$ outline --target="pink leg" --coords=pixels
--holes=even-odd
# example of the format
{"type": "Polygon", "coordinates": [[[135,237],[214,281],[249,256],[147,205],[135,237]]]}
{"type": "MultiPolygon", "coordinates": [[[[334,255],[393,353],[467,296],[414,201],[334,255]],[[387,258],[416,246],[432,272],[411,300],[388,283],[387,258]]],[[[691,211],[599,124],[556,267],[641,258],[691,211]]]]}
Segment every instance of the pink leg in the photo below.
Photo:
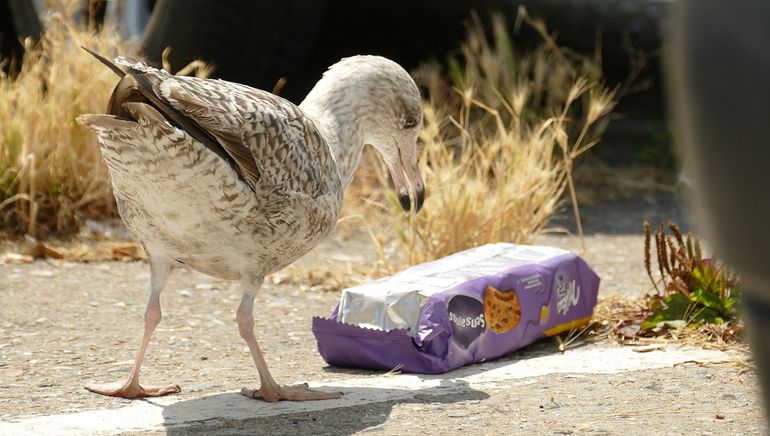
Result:
{"type": "Polygon", "coordinates": [[[261,398],[269,402],[274,402],[283,400],[296,401],[331,399],[341,398],[342,392],[327,392],[315,391],[308,388],[307,384],[281,387],[274,380],[270,374],[254,334],[253,309],[254,294],[244,293],[236,314],[236,318],[240,335],[248,345],[260,377],[261,387],[257,390],[242,388],[241,393],[251,398],[261,398]]]}
{"type": "Polygon", "coordinates": [[[91,384],[84,387],[89,391],[103,395],[127,398],[136,398],[160,396],[180,392],[181,390],[178,385],[157,386],[148,386],[142,387],[139,383],[140,370],[147,346],[155,329],[162,319],[159,297],[170,272],[170,267],[167,263],[159,264],[154,263],[151,258],[150,264],[151,270],[151,294],[145,311],[144,320],[145,324],[143,337],[137,357],[131,372],[127,381],[123,383],[119,382],[104,384],[91,384]]]}

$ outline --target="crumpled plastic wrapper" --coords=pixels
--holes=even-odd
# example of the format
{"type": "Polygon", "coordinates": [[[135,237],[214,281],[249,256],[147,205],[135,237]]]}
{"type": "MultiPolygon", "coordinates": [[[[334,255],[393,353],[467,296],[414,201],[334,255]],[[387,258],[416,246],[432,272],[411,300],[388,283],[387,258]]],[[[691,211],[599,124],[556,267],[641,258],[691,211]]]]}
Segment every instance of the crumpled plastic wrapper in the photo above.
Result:
{"type": "Polygon", "coordinates": [[[321,355],[328,364],[353,367],[391,369],[398,367],[401,371],[423,373],[441,373],[460,366],[501,356],[538,340],[588,323],[597,301],[599,278],[583,259],[571,252],[552,247],[499,243],[486,245],[412,267],[392,276],[344,290],[337,307],[329,318],[314,317],[313,328],[321,355]]]}

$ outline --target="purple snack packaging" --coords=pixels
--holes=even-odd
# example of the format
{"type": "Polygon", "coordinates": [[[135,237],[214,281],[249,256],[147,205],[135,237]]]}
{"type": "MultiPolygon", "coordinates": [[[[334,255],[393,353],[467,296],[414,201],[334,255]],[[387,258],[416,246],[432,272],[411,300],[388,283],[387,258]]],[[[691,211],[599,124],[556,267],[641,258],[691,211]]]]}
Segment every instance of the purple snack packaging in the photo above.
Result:
{"type": "Polygon", "coordinates": [[[600,279],[582,258],[573,253],[552,247],[499,243],[485,245],[430,262],[414,266],[392,276],[343,290],[339,304],[329,318],[314,317],[313,329],[321,356],[329,365],[388,370],[396,368],[404,372],[435,374],[445,372],[465,365],[495,358],[523,347],[535,341],[588,323],[595,308],[600,279]]]}

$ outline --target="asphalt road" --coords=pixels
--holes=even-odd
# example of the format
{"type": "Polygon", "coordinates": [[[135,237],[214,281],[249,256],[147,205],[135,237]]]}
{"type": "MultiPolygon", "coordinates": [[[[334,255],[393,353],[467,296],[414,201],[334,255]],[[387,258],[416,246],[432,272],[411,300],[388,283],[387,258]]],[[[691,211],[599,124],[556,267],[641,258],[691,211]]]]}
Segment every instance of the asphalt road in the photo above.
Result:
{"type": "MultiPolygon", "coordinates": [[[[151,343],[142,373],[146,383],[180,383],[182,394],[151,401],[104,398],[83,390],[84,383],[122,380],[128,374],[140,339],[149,272],[142,262],[81,263],[38,261],[24,265],[0,264],[0,434],[354,434],[363,433],[380,434],[760,434],[763,430],[755,373],[740,362],[746,355],[674,346],[652,351],[603,343],[575,344],[560,354],[554,341],[545,341],[491,362],[475,365],[437,376],[385,375],[381,372],[328,367],[318,355],[310,326],[312,315],[328,315],[338,301],[338,293],[270,283],[259,293],[256,314],[257,335],[275,377],[281,383],[309,382],[319,389],[342,390],[346,395],[340,400],[305,403],[268,404],[238,395],[241,386],[255,387],[258,379],[246,347],[238,336],[233,316],[240,297],[236,285],[192,272],[174,272],[162,299],[164,318],[151,343]]],[[[642,240],[639,233],[589,231],[586,257],[603,279],[600,295],[639,296],[650,288],[641,263],[642,240]]],[[[324,253],[347,250],[336,240],[320,248],[304,262],[326,262],[324,253]]],[[[546,236],[538,242],[575,249],[578,241],[568,236],[546,236]]]]}

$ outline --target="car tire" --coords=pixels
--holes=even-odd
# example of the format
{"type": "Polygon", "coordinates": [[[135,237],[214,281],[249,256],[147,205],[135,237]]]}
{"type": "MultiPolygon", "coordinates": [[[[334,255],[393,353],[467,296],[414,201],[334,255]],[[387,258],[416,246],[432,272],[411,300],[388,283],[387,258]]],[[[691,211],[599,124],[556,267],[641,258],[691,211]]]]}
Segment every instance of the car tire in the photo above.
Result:
{"type": "Polygon", "coordinates": [[[326,2],[313,0],[267,0],[257,1],[223,0],[215,2],[207,0],[158,0],[144,36],[143,52],[150,62],[160,63],[164,49],[170,46],[169,60],[172,70],[178,70],[194,59],[201,59],[210,63],[215,67],[214,76],[270,90],[281,77],[287,78],[290,86],[292,77],[301,73],[312,49],[323,19],[326,2]]]}
{"type": "Polygon", "coordinates": [[[37,39],[40,35],[42,30],[42,26],[34,6],[31,0],[7,0],[8,13],[14,30],[14,37],[19,40],[29,37],[37,39]]]}

